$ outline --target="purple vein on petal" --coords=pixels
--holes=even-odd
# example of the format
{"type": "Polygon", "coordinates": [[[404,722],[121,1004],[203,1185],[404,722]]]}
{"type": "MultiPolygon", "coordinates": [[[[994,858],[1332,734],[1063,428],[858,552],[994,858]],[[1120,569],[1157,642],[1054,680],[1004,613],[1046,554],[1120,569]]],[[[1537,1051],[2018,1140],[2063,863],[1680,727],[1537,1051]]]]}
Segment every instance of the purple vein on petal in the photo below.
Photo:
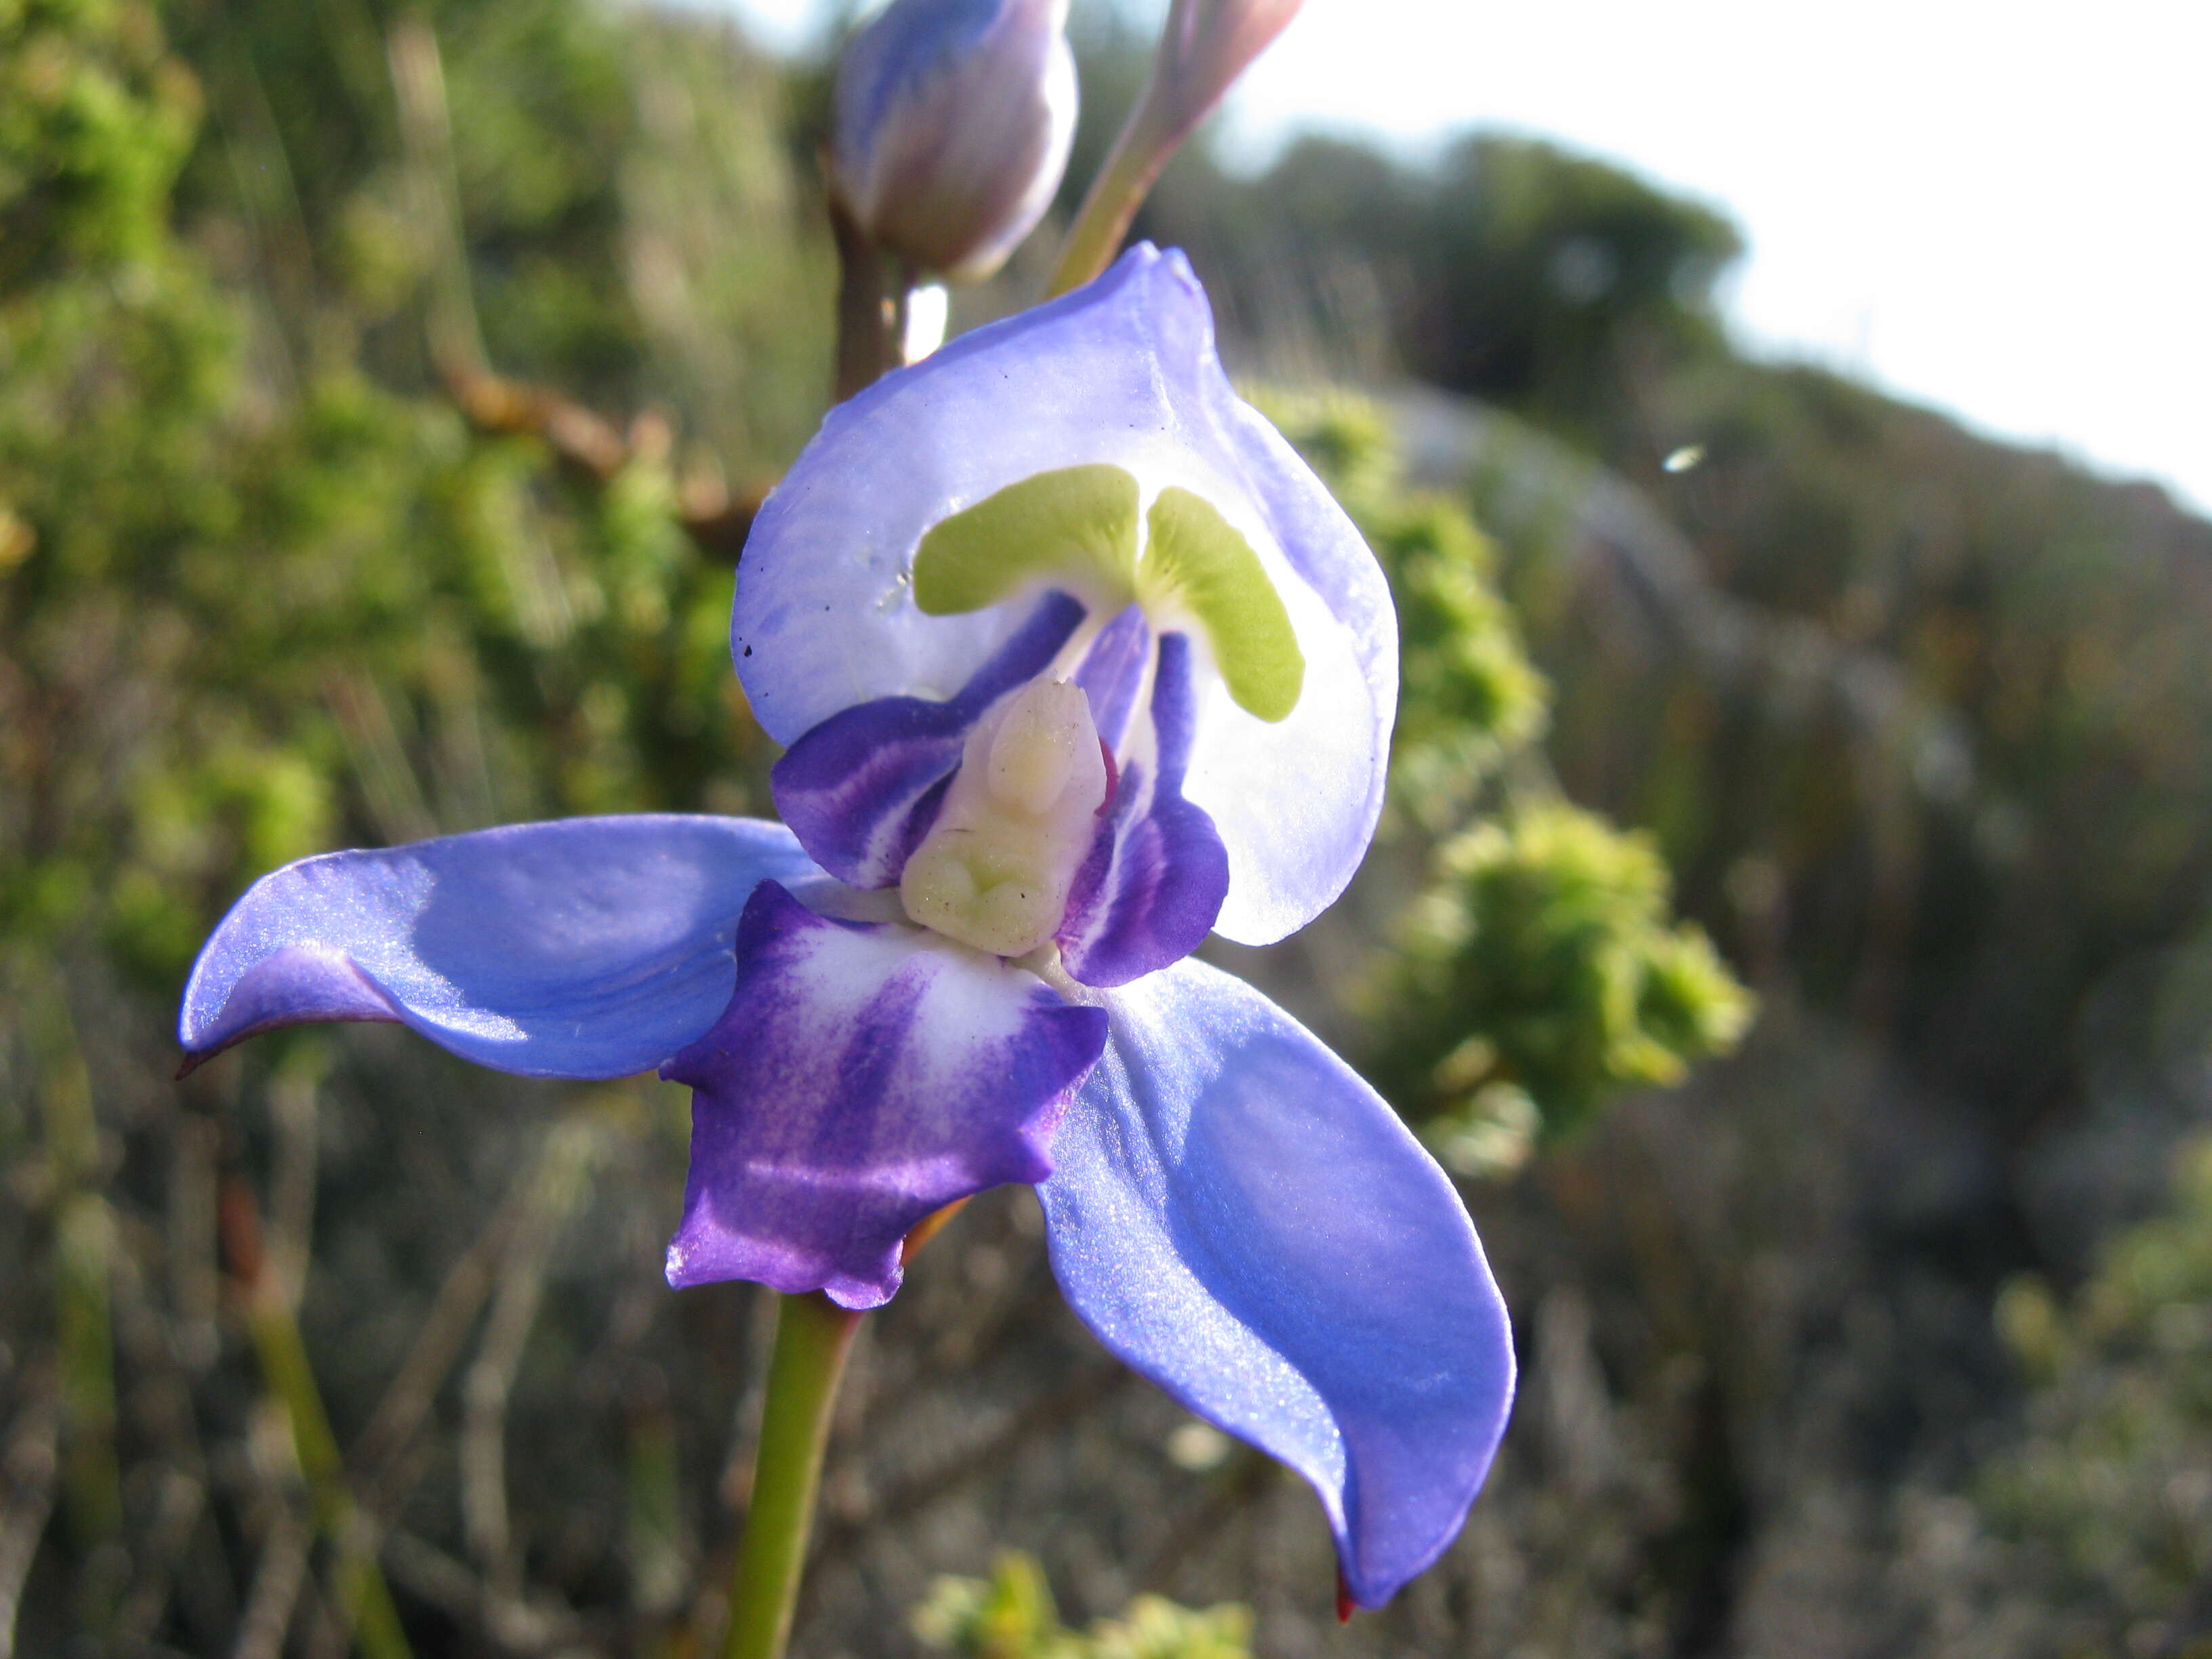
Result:
{"type": "Polygon", "coordinates": [[[1134,760],[1125,769],[1114,805],[1076,879],[1066,923],[1058,937],[1067,973],[1081,982],[1105,988],[1121,985],[1188,956],[1210,932],[1228,890],[1227,854],[1209,816],[1180,794],[1196,721],[1188,637],[1179,632],[1162,635],[1151,708],[1156,755],[1151,766],[1134,760]]]}
{"type": "Polygon", "coordinates": [[[774,767],[770,783],[779,813],[812,858],[840,879],[866,890],[895,886],[908,857],[934,822],[969,729],[1000,697],[1046,670],[1087,614],[1079,601],[1057,590],[1045,593],[1025,623],[946,702],[905,696],[879,698],[842,710],[802,736],[774,767]]]}
{"type": "Polygon", "coordinates": [[[1109,621],[1094,639],[1073,678],[1088,696],[1094,724],[1103,742],[1117,752],[1127,731],[1150,653],[1152,635],[1141,607],[1133,603],[1109,621]]]}

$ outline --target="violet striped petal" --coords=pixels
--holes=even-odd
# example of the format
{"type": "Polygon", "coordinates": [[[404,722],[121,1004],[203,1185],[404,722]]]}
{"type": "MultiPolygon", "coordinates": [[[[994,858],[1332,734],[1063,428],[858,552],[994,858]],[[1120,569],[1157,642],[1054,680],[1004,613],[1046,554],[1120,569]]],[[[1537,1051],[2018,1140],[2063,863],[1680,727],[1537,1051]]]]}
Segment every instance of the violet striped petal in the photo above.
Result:
{"type": "Polygon", "coordinates": [[[1208,965],[1188,960],[1101,999],[1113,1019],[1106,1054],[1077,1095],[1054,1141],[1054,1174],[1041,1186],[1054,1268],[1068,1301],[1108,1348],[1200,1416],[1292,1467],[1316,1487],[1336,1539],[1346,1583],[1358,1603],[1378,1607],[1450,1543],[1491,1464],[1513,1393],[1515,1364],[1505,1311],[1458,1193],[1383,1101],[1321,1042],[1255,991],[1208,965]]]}
{"type": "Polygon", "coordinates": [[[1117,987],[1188,957],[1212,929],[1231,883],[1228,858],[1210,817],[1180,793],[1194,726],[1188,640],[1182,633],[1162,635],[1150,712],[1155,748],[1149,761],[1133,757],[1124,768],[1114,804],[1071,892],[1067,919],[1057,937],[1066,972],[1079,981],[1097,987],[1117,987]]]}
{"type": "Polygon", "coordinates": [[[1140,690],[1151,653],[1152,633],[1141,607],[1132,603],[1106,623],[1090,645],[1073,679],[1086,692],[1097,734],[1109,750],[1118,750],[1123,740],[1140,690]]]}
{"type": "Polygon", "coordinates": [[[651,1070],[708,1029],[729,1000],[733,931],[749,894],[765,878],[798,884],[822,878],[787,830],[763,821],[640,814],[512,825],[380,850],[343,852],[303,860],[260,879],[238,902],[204,945],[186,987],[179,1026],[190,1065],[253,1034],[328,1020],[403,1022],[464,1059],[527,1075],[609,1079],[651,1070]]]}
{"type": "Polygon", "coordinates": [[[839,879],[867,890],[896,885],[908,857],[935,821],[949,778],[959,766],[968,732],[999,698],[1045,670],[1085,618],[1085,607],[1066,593],[1054,591],[1043,595],[1022,628],[995,651],[951,700],[937,702],[908,696],[884,696],[842,710],[801,736],[772,769],[771,787],[779,813],[811,855],[839,879]]]}
{"type": "Polygon", "coordinates": [[[769,882],[757,890],[737,929],[735,991],[714,1029],[664,1066],[662,1075],[695,1089],[691,1155],[684,1218],[667,1253],[667,1279],[676,1286],[743,1278],[790,1293],[819,1289],[848,1309],[879,1306],[899,1287],[901,1241],[920,1220],[942,1206],[997,1183],[1040,1181],[1050,1171],[1049,1139],[1074,1087],[1095,1063],[1107,1036],[1103,1012],[1069,1004],[1035,975],[915,927],[827,920],[769,882]]]}

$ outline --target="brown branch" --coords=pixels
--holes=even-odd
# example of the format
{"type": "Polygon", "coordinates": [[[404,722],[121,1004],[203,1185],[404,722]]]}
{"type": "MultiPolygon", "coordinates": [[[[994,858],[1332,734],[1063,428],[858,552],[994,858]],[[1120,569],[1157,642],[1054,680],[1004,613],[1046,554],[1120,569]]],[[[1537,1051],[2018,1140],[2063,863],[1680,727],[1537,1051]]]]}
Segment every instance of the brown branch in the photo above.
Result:
{"type": "Polygon", "coordinates": [[[907,283],[891,281],[885,256],[851,215],[833,188],[829,198],[829,216],[841,270],[836,318],[836,356],[832,398],[841,403],[872,385],[896,363],[905,313],[907,283]]]}
{"type": "MultiPolygon", "coordinates": [[[[637,461],[665,458],[668,442],[667,423],[650,416],[634,421],[628,432],[561,392],[503,377],[489,363],[474,302],[441,57],[434,32],[422,16],[409,14],[394,23],[386,39],[387,62],[396,99],[412,217],[428,243],[432,279],[426,331],[432,367],[471,427],[484,435],[528,436],[543,443],[562,468],[588,487],[603,489],[637,461]]],[[[716,478],[697,478],[683,486],[678,520],[702,556],[734,568],[765,490],[732,493],[716,478]]]]}
{"type": "Polygon", "coordinates": [[[238,1631],[233,1659],[279,1659],[306,1577],[312,1533],[305,1521],[289,1504],[279,1506],[266,1534],[238,1631]]]}
{"type": "Polygon", "coordinates": [[[825,1517],[809,1581],[820,1582],[820,1565],[849,1553],[870,1528],[907,1522],[945,1498],[1007,1466],[1039,1435],[1066,1426],[1134,1379],[1134,1374],[1116,1361],[1094,1364],[1057,1389],[1034,1399],[995,1434],[887,1487],[865,1514],[849,1518],[836,1516],[825,1517]]]}

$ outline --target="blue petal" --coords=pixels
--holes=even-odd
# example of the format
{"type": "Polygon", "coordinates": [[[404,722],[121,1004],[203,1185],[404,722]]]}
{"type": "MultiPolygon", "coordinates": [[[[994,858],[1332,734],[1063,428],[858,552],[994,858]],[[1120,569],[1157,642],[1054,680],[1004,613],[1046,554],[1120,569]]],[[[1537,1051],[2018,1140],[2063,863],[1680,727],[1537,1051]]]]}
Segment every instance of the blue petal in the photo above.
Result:
{"type": "Polygon", "coordinates": [[[1173,632],[1162,636],[1151,711],[1154,751],[1149,761],[1133,761],[1124,768],[1111,810],[1072,890],[1067,920],[1057,937],[1066,969],[1077,981],[1096,987],[1116,987],[1182,960],[1197,948],[1213,925],[1231,879],[1222,842],[1207,815],[1182,798],[1181,792],[1194,724],[1187,635],[1173,632]]]}
{"type": "Polygon", "coordinates": [[[1069,596],[1054,591],[1043,596],[1025,623],[946,702],[901,696],[878,699],[840,711],[801,737],[773,768],[772,787],[778,811],[812,857],[838,878],[866,890],[896,885],[908,858],[937,818],[947,781],[959,765],[969,731],[1000,697],[1044,671],[1085,618],[1084,607],[1069,596]]]}
{"type": "Polygon", "coordinates": [[[1464,1208],[1450,1182],[1376,1095],[1310,1033],[1241,981],[1188,961],[1103,999],[1113,1021],[1106,1054],[1079,1094],[1054,1141],[1054,1175],[1041,1187],[1055,1272],[1071,1304],[1109,1349],[1196,1413],[1294,1468],[1315,1486],[1335,1535],[1346,1583],[1362,1605],[1379,1606],[1450,1543],[1489,1468],[1514,1390],[1514,1360],[1505,1310],[1464,1208]]]}
{"type": "Polygon", "coordinates": [[[755,712],[770,734],[789,744],[845,708],[887,696],[948,699],[1027,618],[1025,600],[954,616],[925,616],[911,599],[910,562],[923,532],[946,516],[1037,472],[1095,462],[1127,467],[1147,492],[1177,483],[1212,501],[1252,544],[1283,597],[1306,662],[1305,690],[1288,718],[1270,725],[1237,708],[1218,684],[1202,696],[1185,793],[1218,828],[1232,875],[1218,929],[1245,943],[1264,943],[1302,926],[1340,892],[1363,855],[1378,815],[1396,678],[1395,624],[1382,572],[1355,529],[1288,446],[1235,396],[1215,355],[1208,302],[1180,255],[1136,246],[1099,280],[1060,300],[972,332],[833,410],[757,519],[740,568],[732,629],[738,670],[755,712]]]}
{"type": "Polygon", "coordinates": [[[766,822],[643,814],[508,826],[382,850],[344,852],[301,860],[261,879],[235,904],[204,946],[185,989],[179,1033],[188,1055],[201,1058],[258,1032],[319,1020],[404,1022],[464,1059],[526,1075],[608,1079],[650,1070],[708,1029],[729,1000],[733,930],[750,892],[766,878],[796,884],[823,878],[787,830],[766,822]]]}
{"type": "Polygon", "coordinates": [[[1072,1090],[1098,1059],[1108,1023],[1099,1009],[1071,1006],[1036,976],[911,927],[830,921],[807,909],[773,882],[756,890],[737,932],[735,992],[714,1029],[664,1067],[663,1075],[696,1090],[685,1215],[668,1252],[667,1278],[678,1286],[732,1279],[756,1279],[787,1293],[819,1289],[848,1309],[880,1306],[899,1286],[901,1241],[929,1212],[994,1184],[1040,1181],[1051,1169],[1046,1149],[1072,1090]]]}

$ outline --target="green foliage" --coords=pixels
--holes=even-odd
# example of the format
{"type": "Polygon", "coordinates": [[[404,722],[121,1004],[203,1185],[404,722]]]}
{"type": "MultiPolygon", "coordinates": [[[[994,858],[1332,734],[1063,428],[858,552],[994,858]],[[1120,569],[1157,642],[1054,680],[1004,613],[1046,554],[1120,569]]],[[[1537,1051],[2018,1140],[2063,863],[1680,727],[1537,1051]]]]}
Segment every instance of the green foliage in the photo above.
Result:
{"type": "Polygon", "coordinates": [[[1588,428],[1601,419],[1632,354],[1656,351],[1674,356],[1701,354],[1717,343],[1711,295],[1719,276],[1743,251],[1739,234],[1723,216],[1673,197],[1613,166],[1537,141],[1486,136],[1461,146],[1442,165],[1430,257],[1443,273],[1432,327],[1447,354],[1435,371],[1443,381],[1534,408],[1572,428],[1588,428]]]}
{"type": "Polygon", "coordinates": [[[1353,140],[1314,136],[1293,143],[1261,178],[1235,178],[1194,155],[1170,170],[1139,227],[1158,240],[1189,246],[1216,297],[1273,344],[1307,337],[1326,370],[1390,368],[1510,406],[1577,441],[1610,447],[1632,430],[1634,382],[1656,366],[1704,365],[1727,356],[1714,298],[1718,279],[1741,252],[1741,239],[1726,218],[1611,165],[1533,138],[1482,132],[1461,138],[1426,165],[1399,161],[1353,140]],[[1382,335],[1383,363],[1358,363],[1358,335],[1382,335]]]}
{"type": "Polygon", "coordinates": [[[1550,690],[1525,654],[1514,615],[1495,586],[1495,551],[1459,499],[1407,488],[1388,422],[1373,404],[1343,394],[1261,393],[1263,405],[1328,480],[1378,556],[1391,582],[1401,624],[1401,698],[1392,744],[1391,805],[1423,838],[1437,838],[1431,883],[1410,910],[1399,949],[1369,993],[1376,1037],[1365,1069],[1459,1172],[1498,1173],[1522,1163],[1534,1145],[1583,1127],[1621,1088],[1678,1082],[1692,1060],[1729,1051],[1748,1024],[1752,1005],[1699,928],[1674,924],[1666,866],[1650,842],[1559,804],[1521,805],[1493,787],[1543,734],[1550,690]]]}
{"type": "Polygon", "coordinates": [[[0,6],[0,291],[79,260],[97,266],[157,259],[161,252],[167,193],[194,137],[201,100],[196,80],[163,51],[154,11],[135,0],[5,0],[0,6]]]}
{"type": "Polygon", "coordinates": [[[927,1646],[970,1659],[1249,1659],[1251,1617],[1245,1608],[1227,1605],[1194,1613],[1158,1596],[1139,1596],[1120,1619],[1097,1620],[1085,1634],[1062,1626],[1042,1568],[1033,1558],[1016,1552],[1000,1555],[988,1580],[941,1577],[911,1617],[914,1632],[927,1646]]]}
{"type": "MultiPolygon", "coordinates": [[[[678,524],[677,459],[662,425],[637,427],[628,460],[604,483],[572,480],[534,440],[473,436],[443,394],[376,377],[333,345],[367,337],[417,285],[428,257],[404,234],[381,264],[361,244],[405,198],[382,74],[364,84],[340,14],[214,21],[195,13],[185,37],[207,60],[189,69],[142,7],[33,5],[9,15],[0,131],[0,204],[11,252],[0,264],[0,926],[25,939],[100,940],[114,963],[153,985],[173,986],[219,905],[260,870],[342,841],[392,841],[520,817],[748,799],[750,751],[731,744],[726,572],[702,561],[678,524]],[[170,231],[167,191],[193,138],[194,88],[203,75],[225,91],[226,115],[194,164],[197,240],[170,231]],[[222,249],[260,240],[276,272],[295,241],[314,274],[248,294],[223,281],[222,249]],[[255,52],[283,67],[281,96],[264,100],[255,52]]],[[[717,53],[673,54],[651,29],[618,37],[584,9],[538,5],[472,16],[453,59],[459,165],[484,176],[503,325],[495,338],[527,364],[603,386],[602,360],[647,358],[635,331],[614,344],[556,319],[580,269],[620,277],[621,182],[551,139],[629,142],[641,181],[631,228],[700,221],[695,200],[677,199],[662,155],[698,142],[683,116],[711,80],[717,53]],[[665,148],[637,131],[634,101],[648,100],[670,130],[665,148]],[[568,172],[534,188],[519,152],[568,172]],[[510,74],[519,56],[563,65],[551,76],[510,74]]],[[[694,183],[791,208],[772,128],[719,124],[716,161],[694,183]]],[[[784,307],[803,272],[788,235],[702,299],[784,307]]],[[[725,432],[724,454],[744,465],[764,434],[782,447],[819,398],[807,375],[789,420],[725,432]]],[[[595,319],[628,315],[608,291],[575,300],[595,319]]],[[[681,274],[693,251],[664,248],[658,268],[681,274]]]]}
{"type": "Polygon", "coordinates": [[[1613,1091],[1678,1081],[1691,1060],[1731,1048],[1748,1022],[1752,1004],[1697,928],[1671,924],[1666,868],[1646,836],[1622,833],[1588,813],[1555,804],[1522,810],[1452,838],[1437,853],[1436,881],[1409,911],[1401,945],[1375,993],[1378,1040],[1369,1064],[1379,1087],[1409,1106],[1447,1162],[1474,1173],[1511,1163],[1515,1127],[1552,1139],[1583,1127],[1613,1091]]]}
{"type": "Polygon", "coordinates": [[[2014,1636],[2009,1651],[2031,1656],[2205,1650],[2202,1571],[2212,1555],[2212,1142],[2199,1139],[2182,1151],[2171,1210],[2117,1238],[2093,1277],[2063,1301],[2038,1278],[2015,1279],[1998,1300],[1998,1325],[2019,1363],[2034,1380],[2021,1440],[1984,1461],[1972,1491],[1984,1556],[1975,1623],[2014,1636]]]}

